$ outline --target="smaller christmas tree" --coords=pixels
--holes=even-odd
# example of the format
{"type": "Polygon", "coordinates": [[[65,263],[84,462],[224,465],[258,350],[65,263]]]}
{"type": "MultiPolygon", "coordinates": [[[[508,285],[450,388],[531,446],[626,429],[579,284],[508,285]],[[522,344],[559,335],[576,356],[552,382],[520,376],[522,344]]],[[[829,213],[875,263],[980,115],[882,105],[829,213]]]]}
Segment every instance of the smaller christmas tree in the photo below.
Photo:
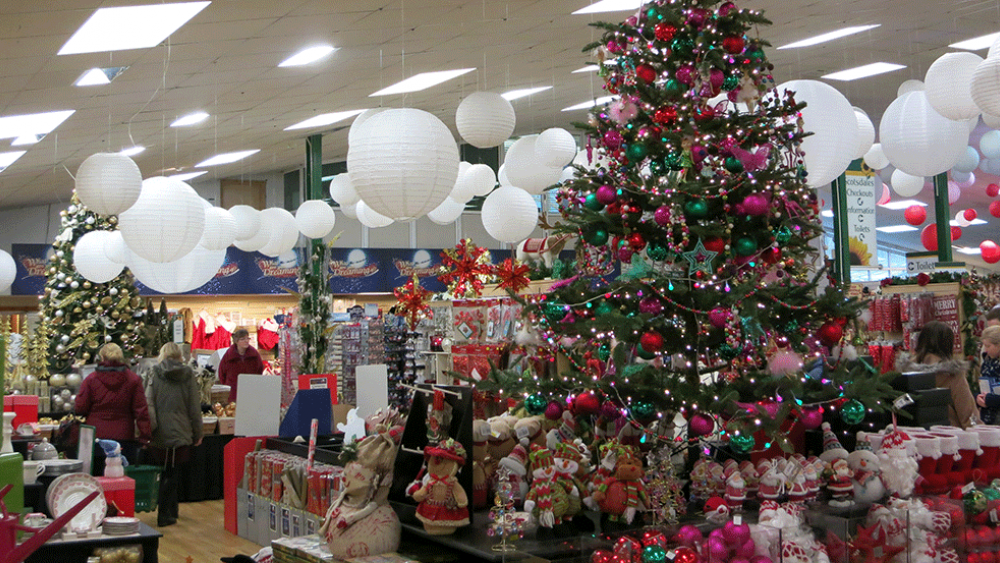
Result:
{"type": "Polygon", "coordinates": [[[523,536],[523,519],[516,514],[513,499],[513,487],[510,480],[510,473],[508,469],[502,466],[498,470],[498,482],[495,495],[494,505],[489,512],[491,523],[487,530],[487,535],[501,538],[501,542],[491,547],[493,551],[503,553],[511,552],[517,550],[512,542],[508,542],[508,537],[515,536],[519,538],[523,536]]]}
{"type": "Polygon", "coordinates": [[[655,525],[673,524],[677,523],[679,517],[686,513],[686,505],[684,498],[682,483],[677,479],[671,458],[673,453],[672,448],[668,446],[661,446],[649,452],[647,456],[646,488],[655,525]]]}

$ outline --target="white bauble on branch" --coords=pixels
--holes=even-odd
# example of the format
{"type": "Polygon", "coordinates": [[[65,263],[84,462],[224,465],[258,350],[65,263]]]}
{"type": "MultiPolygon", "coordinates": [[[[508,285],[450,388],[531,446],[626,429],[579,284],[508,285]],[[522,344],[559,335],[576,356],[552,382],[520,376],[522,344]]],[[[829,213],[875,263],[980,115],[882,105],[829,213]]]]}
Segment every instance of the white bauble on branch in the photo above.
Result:
{"type": "Polygon", "coordinates": [[[122,271],[125,265],[112,262],[104,252],[105,244],[111,232],[103,231],[92,231],[85,234],[76,242],[73,254],[73,264],[77,272],[86,279],[95,283],[105,283],[115,279],[122,271]]]}
{"type": "MultiPolygon", "coordinates": [[[[244,239],[237,238],[233,243],[237,248],[246,252],[254,252],[258,251],[270,241],[272,232],[276,227],[271,219],[263,215],[263,212],[257,212],[257,230],[250,238],[244,239]]],[[[231,213],[236,207],[230,209],[231,213]]]]}
{"type": "Polygon", "coordinates": [[[536,157],[543,166],[561,168],[571,163],[577,152],[577,146],[576,141],[572,134],[561,128],[549,128],[540,133],[535,143],[535,149],[536,157]]]}
{"type": "Polygon", "coordinates": [[[479,148],[488,148],[498,146],[508,139],[515,128],[516,118],[514,110],[511,104],[499,94],[490,92],[474,92],[461,101],[456,111],[455,119],[458,132],[467,143],[479,148]]]}
{"type": "Polygon", "coordinates": [[[534,197],[525,190],[515,187],[502,187],[493,191],[485,200],[482,207],[482,219],[483,225],[488,234],[498,241],[509,243],[519,242],[529,236],[535,228],[538,220],[538,209],[534,197]]]}
{"type": "Polygon", "coordinates": [[[184,293],[199,288],[214,278],[225,261],[226,249],[208,250],[198,245],[192,251],[178,260],[167,263],[152,263],[132,253],[128,259],[128,266],[137,280],[151,289],[166,294],[184,293]]]}
{"type": "Polygon", "coordinates": [[[272,226],[269,241],[259,249],[260,253],[270,257],[276,257],[294,248],[299,239],[299,229],[294,216],[286,210],[281,208],[267,208],[261,212],[262,220],[267,222],[272,226]]]}
{"type": "Polygon", "coordinates": [[[353,121],[348,131],[348,138],[349,146],[355,143],[362,129],[362,125],[372,117],[388,110],[392,108],[383,107],[366,110],[357,116],[353,121]]]}
{"type": "Polygon", "coordinates": [[[446,225],[455,222],[461,215],[465,208],[465,203],[459,202],[449,197],[436,208],[427,214],[428,219],[432,222],[439,225],[446,225]]]}
{"type": "Polygon", "coordinates": [[[992,130],[983,134],[980,140],[980,149],[982,152],[983,156],[992,160],[1000,159],[1000,131],[992,130]]]}
{"type": "Polygon", "coordinates": [[[488,195],[496,185],[496,176],[493,171],[488,165],[482,164],[476,164],[468,167],[466,171],[460,175],[452,192],[448,199],[451,199],[457,202],[466,202],[474,197],[488,195]]]}
{"type": "Polygon", "coordinates": [[[232,213],[224,209],[216,207],[210,207],[205,210],[205,229],[199,245],[208,250],[219,250],[224,249],[231,245],[236,237],[237,227],[237,223],[232,213]]]}
{"type": "Polygon", "coordinates": [[[111,231],[104,239],[104,254],[107,259],[116,264],[126,265],[129,252],[120,231],[111,231]]]}
{"type": "Polygon", "coordinates": [[[934,110],[923,91],[915,91],[906,94],[893,101],[883,114],[879,129],[882,150],[891,163],[902,171],[915,176],[932,176],[948,171],[962,157],[968,144],[969,132],[964,122],[947,119],[934,110]]]}
{"type": "Polygon", "coordinates": [[[260,211],[248,205],[236,205],[228,210],[235,220],[236,228],[234,241],[243,241],[253,238],[259,231],[261,224],[260,211]]]}
{"type": "Polygon", "coordinates": [[[84,160],[77,170],[75,185],[77,195],[85,206],[96,213],[104,215],[117,215],[132,206],[139,198],[142,186],[142,176],[138,167],[130,157],[117,153],[97,153],[84,160]]]}
{"type": "Polygon", "coordinates": [[[17,269],[16,264],[12,256],[4,250],[0,250],[0,291],[7,291],[16,279],[17,269]]]}
{"type": "Polygon", "coordinates": [[[921,91],[925,89],[925,86],[923,81],[916,79],[909,79],[901,83],[897,90],[897,98],[907,93],[915,91],[921,91]]]}
{"type": "Polygon", "coordinates": [[[356,203],[356,214],[359,221],[368,228],[382,228],[391,225],[394,221],[393,219],[381,214],[374,210],[363,200],[356,203]]]}
{"type": "Polygon", "coordinates": [[[325,237],[335,227],[336,216],[330,205],[323,201],[319,200],[307,200],[301,204],[296,212],[295,218],[299,231],[308,238],[313,239],[320,239],[325,237]]]}
{"type": "Polygon", "coordinates": [[[801,111],[804,131],[814,133],[802,140],[801,150],[805,153],[805,165],[808,175],[806,179],[809,186],[817,187],[829,184],[843,173],[853,159],[858,146],[858,134],[857,119],[850,103],[841,93],[831,86],[815,80],[794,80],[779,85],[773,92],[783,92],[787,90],[795,93],[795,100],[800,103],[806,102],[807,106],[801,111]]]}
{"type": "Polygon", "coordinates": [[[865,164],[870,168],[874,170],[881,170],[889,165],[889,161],[883,152],[881,143],[875,143],[866,153],[863,157],[865,164]]]}
{"type": "Polygon", "coordinates": [[[916,196],[923,188],[925,183],[924,177],[916,176],[908,174],[901,170],[897,170],[893,173],[891,186],[894,191],[899,195],[905,198],[916,196]]]}
{"type": "Polygon", "coordinates": [[[967,146],[963,154],[962,155],[953,167],[953,171],[966,172],[971,172],[979,166],[980,158],[979,152],[973,146],[967,146]]]}
{"type": "Polygon", "coordinates": [[[974,101],[971,92],[972,81],[974,72],[983,59],[974,53],[966,52],[942,54],[928,69],[924,81],[927,100],[937,113],[950,120],[965,121],[977,116],[981,111],[974,101]]]}
{"type": "Polygon", "coordinates": [[[558,182],[562,169],[544,165],[536,156],[536,146],[538,135],[529,135],[516,140],[508,150],[504,161],[506,175],[511,184],[524,190],[533,195],[541,194],[546,188],[558,182]]]}
{"type": "Polygon", "coordinates": [[[126,244],[132,252],[151,262],[169,262],[184,256],[196,246],[203,235],[205,222],[205,209],[198,194],[188,185],[180,181],[160,176],[143,180],[140,197],[133,206],[119,215],[119,227],[126,244]]]}
{"type": "Polygon", "coordinates": [[[867,114],[858,108],[853,108],[858,125],[858,145],[857,149],[854,153],[853,159],[861,158],[872,148],[875,138],[875,129],[873,124],[867,114]]]}
{"type": "Polygon", "coordinates": [[[451,192],[458,176],[459,152],[450,131],[437,117],[425,111],[414,109],[392,109],[373,116],[364,125],[358,140],[348,153],[348,166],[353,185],[364,202],[373,210],[394,220],[413,220],[436,208],[451,192]]]}
{"type": "Polygon", "coordinates": [[[360,198],[351,180],[350,174],[346,172],[337,175],[332,178],[330,184],[329,189],[330,197],[342,207],[347,207],[354,206],[360,198]]]}

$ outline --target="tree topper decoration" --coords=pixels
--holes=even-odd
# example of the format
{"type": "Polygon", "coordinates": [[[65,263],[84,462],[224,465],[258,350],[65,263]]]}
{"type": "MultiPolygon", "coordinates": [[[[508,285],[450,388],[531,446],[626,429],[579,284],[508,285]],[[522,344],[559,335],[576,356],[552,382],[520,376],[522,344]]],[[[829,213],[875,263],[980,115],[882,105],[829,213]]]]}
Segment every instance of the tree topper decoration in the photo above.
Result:
{"type": "Polygon", "coordinates": [[[494,274],[495,269],[492,263],[488,250],[478,246],[467,239],[463,239],[452,249],[446,249],[441,253],[442,263],[438,279],[447,285],[449,294],[455,298],[472,298],[481,295],[484,285],[494,274]]]}
{"type": "Polygon", "coordinates": [[[432,293],[420,285],[418,275],[414,275],[403,286],[395,289],[394,293],[398,301],[397,308],[399,314],[405,318],[411,331],[415,330],[421,319],[433,317],[433,312],[428,303],[428,296],[432,293]]]}

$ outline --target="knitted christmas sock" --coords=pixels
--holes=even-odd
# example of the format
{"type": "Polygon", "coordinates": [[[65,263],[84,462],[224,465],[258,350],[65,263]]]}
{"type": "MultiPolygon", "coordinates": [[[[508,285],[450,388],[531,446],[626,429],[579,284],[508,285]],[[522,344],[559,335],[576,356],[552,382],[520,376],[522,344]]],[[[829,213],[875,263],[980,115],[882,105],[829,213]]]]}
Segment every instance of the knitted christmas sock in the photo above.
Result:
{"type": "Polygon", "coordinates": [[[963,430],[957,434],[959,442],[959,453],[962,459],[956,464],[955,471],[962,472],[962,482],[967,483],[973,481],[973,465],[982,451],[980,448],[980,437],[979,433],[971,430],[963,430]]]}
{"type": "Polygon", "coordinates": [[[913,437],[916,443],[918,464],[918,471],[919,477],[916,484],[916,493],[925,494],[946,490],[947,480],[937,474],[937,465],[941,457],[940,438],[926,434],[914,434],[913,437]]]}
{"type": "Polygon", "coordinates": [[[945,478],[949,488],[963,484],[964,474],[955,471],[955,465],[960,459],[958,440],[957,436],[941,432],[936,432],[932,434],[940,439],[941,457],[938,461],[936,474],[945,478]]]}
{"type": "Polygon", "coordinates": [[[980,449],[984,452],[978,456],[973,464],[972,475],[975,482],[979,485],[983,485],[990,482],[997,471],[998,462],[1000,462],[1000,428],[984,426],[976,426],[971,428],[979,434],[980,449]]]}

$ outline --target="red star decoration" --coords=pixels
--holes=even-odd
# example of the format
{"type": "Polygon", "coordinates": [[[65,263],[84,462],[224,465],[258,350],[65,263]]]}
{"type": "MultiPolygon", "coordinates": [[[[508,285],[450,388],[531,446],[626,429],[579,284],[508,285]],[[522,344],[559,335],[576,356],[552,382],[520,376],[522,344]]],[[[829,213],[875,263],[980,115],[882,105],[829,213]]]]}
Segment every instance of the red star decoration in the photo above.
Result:
{"type": "Polygon", "coordinates": [[[494,275],[495,270],[487,250],[474,244],[469,239],[463,239],[452,249],[447,249],[442,252],[442,266],[438,279],[447,285],[450,293],[457,298],[467,298],[481,295],[486,280],[494,275]]]}
{"type": "Polygon", "coordinates": [[[896,555],[903,551],[904,547],[887,545],[885,536],[879,532],[878,523],[866,528],[859,525],[857,529],[857,536],[847,543],[850,561],[860,563],[887,563],[896,555]]]}
{"type": "Polygon", "coordinates": [[[500,281],[498,287],[502,289],[508,289],[514,293],[518,293],[521,290],[528,287],[530,283],[527,273],[530,271],[530,267],[515,260],[508,258],[496,267],[496,274],[500,281]]]}
{"type": "Polygon", "coordinates": [[[427,297],[431,292],[420,286],[418,277],[415,275],[403,286],[395,289],[394,293],[398,301],[397,308],[402,316],[406,319],[411,331],[415,329],[417,325],[422,318],[431,318],[433,313],[430,307],[427,303],[427,297]]]}

